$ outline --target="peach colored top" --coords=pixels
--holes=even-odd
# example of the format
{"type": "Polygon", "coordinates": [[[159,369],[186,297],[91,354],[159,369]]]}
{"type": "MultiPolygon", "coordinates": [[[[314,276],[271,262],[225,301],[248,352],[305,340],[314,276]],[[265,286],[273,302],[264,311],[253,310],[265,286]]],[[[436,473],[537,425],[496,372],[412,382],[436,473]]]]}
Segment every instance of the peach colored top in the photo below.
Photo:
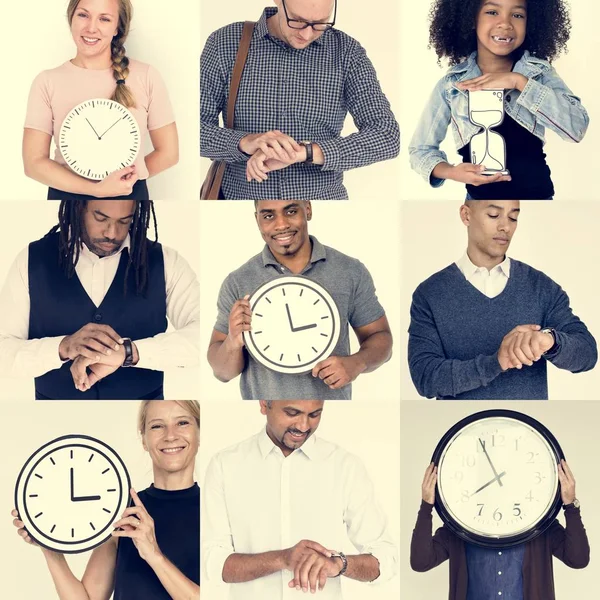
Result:
{"type": "MultiPolygon", "coordinates": [[[[84,101],[95,98],[110,98],[114,92],[116,84],[112,69],[96,70],[81,68],[68,61],[59,67],[41,72],[34,80],[30,92],[25,123],[24,127],[42,131],[55,138],[55,143],[64,119],[73,108],[84,101]]],[[[160,128],[174,122],[175,118],[165,85],[157,70],[145,63],[130,59],[130,73],[127,79],[127,84],[134,94],[136,107],[130,109],[139,126],[141,139],[144,140],[147,132],[160,128]]],[[[140,152],[135,162],[140,179],[147,179],[149,174],[144,160],[144,153],[140,152]]],[[[57,147],[53,159],[63,165],[67,165],[57,147]]]]}

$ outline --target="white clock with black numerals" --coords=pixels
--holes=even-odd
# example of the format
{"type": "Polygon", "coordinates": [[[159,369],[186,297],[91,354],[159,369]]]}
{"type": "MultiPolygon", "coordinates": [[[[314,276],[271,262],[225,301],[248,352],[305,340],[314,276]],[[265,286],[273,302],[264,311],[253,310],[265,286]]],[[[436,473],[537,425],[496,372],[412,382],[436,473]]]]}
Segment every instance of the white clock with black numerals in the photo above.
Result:
{"type": "Polygon", "coordinates": [[[341,325],[339,312],[335,301],[323,286],[305,277],[299,276],[284,276],[268,282],[255,291],[249,299],[252,315],[252,330],[243,334],[244,343],[253,358],[266,367],[278,372],[288,374],[299,374],[309,372],[319,362],[327,358],[333,351],[339,338],[341,325]]]}
{"type": "Polygon", "coordinates": [[[61,154],[69,167],[83,177],[94,180],[104,179],[110,173],[133,164],[140,150],[141,138],[138,124],[132,113],[124,106],[114,101],[106,99],[92,99],[79,104],[66,117],[60,129],[58,144],[61,154]]]}
{"type": "Polygon", "coordinates": [[[432,460],[438,467],[438,478],[435,504],[440,517],[455,534],[467,541],[486,547],[509,547],[535,538],[551,524],[560,510],[561,502],[557,465],[564,456],[556,439],[541,423],[524,414],[506,410],[491,410],[477,413],[459,422],[445,434],[435,450],[432,460]]]}
{"type": "Polygon", "coordinates": [[[62,553],[78,553],[87,551],[105,542],[113,530],[112,523],[119,519],[129,503],[130,478],[124,463],[117,453],[102,441],[85,435],[66,435],[51,441],[40,448],[27,460],[18,477],[15,489],[15,506],[30,536],[39,544],[51,550],[62,553]]]}

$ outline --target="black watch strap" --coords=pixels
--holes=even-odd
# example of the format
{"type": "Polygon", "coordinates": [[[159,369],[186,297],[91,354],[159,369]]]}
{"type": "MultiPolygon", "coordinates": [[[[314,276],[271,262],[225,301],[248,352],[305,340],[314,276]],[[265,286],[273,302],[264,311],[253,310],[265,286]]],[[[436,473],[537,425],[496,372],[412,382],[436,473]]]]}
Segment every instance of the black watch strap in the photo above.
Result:
{"type": "Polygon", "coordinates": [[[123,345],[125,352],[125,358],[122,365],[124,367],[131,367],[133,363],[133,351],[132,342],[130,338],[123,338],[123,345]]]}
{"type": "Polygon", "coordinates": [[[314,155],[313,150],[313,146],[312,142],[308,141],[303,141],[302,143],[304,146],[306,150],[306,158],[305,162],[309,164],[312,164],[314,155]]]}

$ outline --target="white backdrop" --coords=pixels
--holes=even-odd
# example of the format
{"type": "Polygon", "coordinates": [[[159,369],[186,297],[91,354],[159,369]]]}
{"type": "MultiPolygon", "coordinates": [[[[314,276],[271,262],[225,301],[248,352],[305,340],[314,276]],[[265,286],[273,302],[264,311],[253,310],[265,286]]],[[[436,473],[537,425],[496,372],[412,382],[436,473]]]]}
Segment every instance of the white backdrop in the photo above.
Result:
{"type": "MultiPolygon", "coordinates": [[[[422,403],[403,403],[401,409],[401,483],[402,487],[401,508],[401,582],[402,600],[439,600],[448,596],[448,562],[444,563],[433,570],[425,573],[412,572],[409,564],[410,542],[421,499],[421,485],[424,473],[439,440],[450,427],[466,416],[480,411],[501,408],[522,412],[538,420],[554,434],[562,448],[576,481],[576,494],[581,503],[581,513],[590,543],[592,558],[600,541],[600,516],[597,510],[600,494],[596,473],[596,454],[589,452],[592,442],[597,436],[597,424],[600,417],[600,407],[597,403],[575,402],[486,402],[459,401],[436,403],[435,407],[422,403]]],[[[589,598],[591,589],[595,589],[597,574],[593,562],[584,570],[570,569],[557,559],[553,559],[557,600],[565,600],[589,598]]],[[[442,523],[434,509],[433,529],[440,527],[442,523]]],[[[558,518],[564,527],[564,515],[562,510],[558,518]]]]}
{"type": "MultiPolygon", "coordinates": [[[[0,258],[0,286],[4,285],[7,274],[17,254],[31,242],[40,239],[57,223],[58,202],[39,201],[34,203],[14,201],[2,203],[2,214],[5,225],[5,230],[0,258]]],[[[199,273],[198,222],[199,209],[198,202],[174,203],[166,202],[155,202],[155,208],[158,224],[159,241],[164,245],[175,249],[190,265],[194,272],[199,273]]],[[[198,367],[165,371],[165,399],[198,399],[199,368],[198,367]]],[[[33,379],[9,378],[0,378],[0,400],[31,400],[34,396],[33,379]]],[[[154,239],[153,224],[148,234],[150,239],[154,239]]]]}
{"type": "MultiPolygon", "coordinates": [[[[580,97],[590,116],[590,125],[587,135],[579,145],[561,140],[554,132],[547,132],[545,150],[555,186],[555,199],[596,199],[598,195],[587,174],[597,169],[598,149],[600,138],[597,121],[600,116],[600,97],[597,90],[597,82],[590,69],[596,55],[597,23],[600,18],[600,4],[591,0],[579,0],[569,3],[571,8],[572,33],[568,46],[569,52],[555,61],[554,66],[574,94],[580,97]]],[[[400,171],[402,197],[412,199],[460,199],[465,197],[465,188],[463,184],[451,181],[446,182],[441,188],[433,189],[409,166],[408,146],[423,109],[437,81],[443,77],[447,66],[438,67],[435,51],[427,49],[429,34],[428,14],[431,2],[427,0],[416,2],[409,0],[401,0],[398,36],[400,41],[401,66],[398,82],[402,91],[400,99],[401,125],[404,140],[400,171]]],[[[449,134],[442,148],[448,153],[449,162],[457,164],[460,160],[449,134]]]]}
{"type": "MultiPolygon", "coordinates": [[[[361,261],[371,273],[379,301],[386,312],[394,338],[393,357],[373,373],[360,375],[353,384],[353,399],[399,400],[399,367],[403,352],[398,333],[399,313],[398,206],[381,201],[370,211],[365,210],[366,204],[362,202],[336,202],[318,201],[312,203],[313,217],[307,230],[321,242],[361,261]],[[376,214],[381,218],[369,227],[361,226],[376,214]]],[[[228,274],[241,266],[253,256],[261,252],[264,245],[254,218],[254,203],[245,202],[202,202],[200,214],[200,270],[202,274],[201,303],[201,399],[240,399],[239,377],[224,385],[214,377],[206,356],[217,313],[217,300],[220,286],[228,274]]],[[[358,351],[358,345],[353,331],[350,331],[351,352],[358,351]]]]}
{"type": "MultiPolygon", "coordinates": [[[[374,486],[377,500],[387,516],[390,530],[396,541],[400,539],[399,520],[400,491],[399,478],[400,469],[399,420],[400,407],[398,402],[380,402],[372,400],[369,404],[353,402],[326,402],[320,427],[315,435],[334,443],[359,457],[365,465],[374,486]]],[[[207,402],[202,405],[203,428],[200,476],[202,482],[209,461],[214,454],[257,433],[266,424],[266,417],[260,414],[259,402],[253,401],[238,401],[233,411],[230,403],[207,402]]],[[[388,600],[399,597],[400,581],[398,575],[382,586],[373,586],[344,579],[344,600],[388,600]]],[[[202,598],[206,600],[226,600],[228,586],[210,583],[205,580],[202,584],[202,598]]],[[[298,600],[304,596],[303,592],[298,592],[298,600]]]]}
{"type": "MultiPolygon", "coordinates": [[[[597,294],[599,290],[597,273],[600,262],[600,248],[597,242],[597,223],[600,218],[600,205],[584,202],[531,201],[522,203],[518,226],[507,255],[542,271],[560,285],[568,295],[573,312],[582,319],[600,344],[600,316],[597,309],[597,294]]],[[[410,318],[410,305],[413,292],[422,281],[460,258],[467,247],[467,232],[459,217],[460,202],[426,202],[402,202],[401,333],[397,349],[402,355],[401,378],[402,399],[421,399],[411,381],[406,356],[410,318]]],[[[576,375],[548,364],[549,398],[563,400],[598,400],[600,377],[600,367],[576,375]]]]}
{"type": "MultiPolygon", "coordinates": [[[[401,115],[399,111],[400,104],[399,65],[399,38],[398,33],[399,15],[398,2],[394,0],[379,0],[376,11],[360,0],[338,0],[336,28],[356,39],[365,49],[374,66],[383,90],[401,127],[401,148],[407,142],[402,131],[401,115]]],[[[399,158],[344,172],[344,183],[351,199],[380,201],[382,197],[397,197],[399,190],[399,158]]],[[[205,1],[201,2],[200,20],[201,28],[201,49],[212,32],[228,24],[238,21],[252,20],[257,21],[260,17],[264,8],[268,6],[275,6],[272,0],[227,0],[227,10],[222,9],[223,4],[205,1]]],[[[348,135],[357,130],[349,114],[342,135],[348,135]]],[[[209,159],[200,159],[200,172],[203,180],[210,163],[209,159]]]]}
{"type": "MultiPolygon", "coordinates": [[[[165,82],[174,111],[179,133],[180,163],[148,181],[151,199],[198,199],[199,182],[198,159],[199,105],[198,39],[199,3],[194,0],[181,0],[171,5],[155,0],[133,0],[134,14],[131,30],[126,46],[128,56],[150,64],[158,70],[165,82]]],[[[1,199],[46,199],[47,187],[24,176],[21,154],[21,146],[27,101],[31,84],[36,75],[43,70],[54,68],[74,57],[76,52],[66,18],[67,0],[31,0],[26,7],[20,2],[4,3],[3,18],[8,25],[0,38],[0,51],[3,56],[13,58],[5,61],[0,108],[0,114],[4,115],[3,142],[0,151],[0,171],[2,182],[1,199]]],[[[152,149],[147,138],[146,154],[152,149]]]]}

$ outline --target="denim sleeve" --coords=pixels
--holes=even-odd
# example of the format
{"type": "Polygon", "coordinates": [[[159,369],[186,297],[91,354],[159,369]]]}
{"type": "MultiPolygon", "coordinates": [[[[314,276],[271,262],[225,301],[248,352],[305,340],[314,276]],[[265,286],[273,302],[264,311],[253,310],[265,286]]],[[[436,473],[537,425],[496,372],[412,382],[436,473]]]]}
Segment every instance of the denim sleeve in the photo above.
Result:
{"type": "Polygon", "coordinates": [[[574,95],[557,73],[553,67],[547,72],[543,74],[540,80],[530,78],[524,89],[519,96],[517,103],[535,115],[541,124],[555,132],[564,140],[572,142],[581,142],[587,130],[589,122],[588,114],[578,97],[574,95]]]}
{"type": "Polygon", "coordinates": [[[432,172],[436,165],[442,162],[447,162],[447,155],[440,149],[440,145],[445,138],[451,119],[451,110],[444,93],[446,82],[443,77],[435,87],[422,114],[409,146],[410,163],[413,170],[420,174],[432,187],[440,187],[445,181],[432,176],[432,172]]]}
{"type": "Polygon", "coordinates": [[[339,172],[369,165],[376,162],[396,158],[400,149],[400,134],[399,127],[387,99],[382,90],[374,67],[363,48],[358,44],[350,59],[350,67],[345,81],[343,104],[347,107],[359,131],[345,137],[336,137],[319,143],[325,160],[321,170],[339,172]]]}
{"type": "Polygon", "coordinates": [[[575,373],[591,370],[596,364],[598,356],[596,341],[585,325],[572,311],[567,294],[556,283],[552,282],[555,289],[549,311],[546,316],[543,326],[554,328],[556,335],[556,348],[543,356],[556,367],[575,373]]]}
{"type": "Polygon", "coordinates": [[[238,149],[239,141],[248,133],[219,126],[219,115],[225,111],[228,97],[228,77],[223,61],[224,53],[219,42],[220,31],[216,31],[208,38],[200,59],[200,155],[213,160],[222,160],[228,162],[245,162],[249,157],[238,149]]]}
{"type": "Polygon", "coordinates": [[[485,386],[503,372],[496,355],[478,355],[468,360],[447,359],[442,342],[437,330],[434,316],[424,295],[418,288],[413,296],[411,308],[411,320],[409,329],[408,360],[412,380],[419,394],[428,398],[450,397],[485,386]]]}

